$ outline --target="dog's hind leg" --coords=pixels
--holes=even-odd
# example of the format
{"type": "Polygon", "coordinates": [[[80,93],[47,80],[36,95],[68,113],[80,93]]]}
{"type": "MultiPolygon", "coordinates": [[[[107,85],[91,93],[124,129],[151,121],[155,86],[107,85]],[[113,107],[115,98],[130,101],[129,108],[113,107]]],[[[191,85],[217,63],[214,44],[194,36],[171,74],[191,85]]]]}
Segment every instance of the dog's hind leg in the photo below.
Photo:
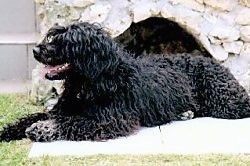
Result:
{"type": "Polygon", "coordinates": [[[200,86],[199,103],[201,106],[200,112],[197,112],[198,116],[208,116],[217,118],[230,119],[238,119],[250,117],[250,98],[247,92],[238,82],[234,77],[229,71],[229,69],[221,68],[216,71],[211,69],[211,70],[207,69],[204,73],[204,79],[202,85],[200,86]]]}
{"type": "Polygon", "coordinates": [[[100,141],[109,139],[113,139],[122,136],[126,136],[134,132],[138,129],[139,125],[139,119],[125,119],[119,118],[109,117],[109,119],[103,120],[86,119],[85,117],[79,116],[72,116],[68,117],[64,116],[58,116],[53,119],[42,121],[37,122],[32,125],[26,131],[27,137],[34,141],[45,142],[60,140],[69,140],[73,141],[90,140],[100,141]]]}
{"type": "Polygon", "coordinates": [[[6,142],[13,140],[19,140],[26,137],[25,134],[25,132],[26,128],[27,128],[34,123],[40,120],[44,120],[48,118],[48,115],[45,113],[37,113],[29,115],[28,115],[25,117],[20,118],[16,123],[10,124],[4,127],[3,130],[0,131],[0,142],[3,141],[8,141],[6,142]]]}
{"type": "Polygon", "coordinates": [[[213,85],[211,85],[211,90],[207,89],[207,92],[203,93],[206,95],[205,103],[206,107],[204,110],[206,109],[209,116],[218,118],[231,119],[238,119],[250,117],[250,98],[246,91],[243,87],[241,87],[237,81],[236,81],[231,80],[226,83],[216,83],[213,85]]]}

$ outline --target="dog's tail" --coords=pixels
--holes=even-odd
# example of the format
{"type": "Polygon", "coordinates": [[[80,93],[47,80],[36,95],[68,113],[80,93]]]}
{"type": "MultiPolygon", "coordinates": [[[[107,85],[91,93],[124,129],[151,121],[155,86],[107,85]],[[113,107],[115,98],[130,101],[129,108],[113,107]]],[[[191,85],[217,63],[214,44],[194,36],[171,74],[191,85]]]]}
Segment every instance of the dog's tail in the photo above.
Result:
{"type": "Polygon", "coordinates": [[[0,131],[0,142],[6,141],[7,142],[14,140],[20,140],[24,138],[26,138],[25,133],[26,128],[30,126],[34,123],[40,120],[44,120],[48,119],[48,114],[46,113],[36,113],[34,114],[28,115],[25,117],[20,118],[16,123],[10,124],[4,127],[3,130],[0,131]]]}

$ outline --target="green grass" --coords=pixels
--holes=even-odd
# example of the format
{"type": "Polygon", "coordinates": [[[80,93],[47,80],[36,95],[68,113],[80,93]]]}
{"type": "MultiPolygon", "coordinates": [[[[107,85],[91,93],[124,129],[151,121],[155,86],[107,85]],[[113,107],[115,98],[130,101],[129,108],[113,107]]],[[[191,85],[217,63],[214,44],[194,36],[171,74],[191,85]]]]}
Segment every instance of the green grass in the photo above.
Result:
{"type": "MultiPolygon", "coordinates": [[[[172,166],[176,165],[181,166],[191,166],[196,165],[201,166],[212,165],[216,166],[233,165],[237,166],[240,165],[245,166],[250,165],[250,156],[242,154],[243,155],[217,155],[213,154],[205,155],[163,155],[165,154],[157,155],[96,155],[84,157],[69,157],[71,156],[52,157],[46,156],[38,158],[29,159],[27,156],[32,144],[28,139],[24,139],[20,141],[14,141],[7,143],[0,143],[0,166],[17,166],[21,165],[30,166],[34,165],[43,166],[74,166],[78,165],[89,166],[93,165],[102,166],[142,166],[146,165],[153,166],[172,166]]],[[[0,95],[0,129],[6,124],[10,122],[14,122],[17,118],[29,113],[36,112],[43,109],[41,106],[35,106],[30,103],[26,95],[14,94],[16,95],[0,95]]]]}

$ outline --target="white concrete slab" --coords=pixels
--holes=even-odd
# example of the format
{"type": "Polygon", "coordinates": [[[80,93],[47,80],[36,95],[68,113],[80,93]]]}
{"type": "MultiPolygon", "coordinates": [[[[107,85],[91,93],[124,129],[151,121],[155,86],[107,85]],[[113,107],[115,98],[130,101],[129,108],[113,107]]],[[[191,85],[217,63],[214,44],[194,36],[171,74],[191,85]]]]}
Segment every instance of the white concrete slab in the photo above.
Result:
{"type": "Polygon", "coordinates": [[[237,120],[229,120],[209,118],[199,118],[191,120],[174,122],[160,127],[148,128],[143,128],[137,133],[126,138],[121,138],[104,142],[100,142],[82,141],[78,142],[66,141],[60,141],[49,143],[34,143],[29,153],[29,157],[38,157],[44,155],[54,156],[65,155],[81,156],[99,154],[163,154],[193,154],[216,153],[250,153],[250,118],[237,120]]]}

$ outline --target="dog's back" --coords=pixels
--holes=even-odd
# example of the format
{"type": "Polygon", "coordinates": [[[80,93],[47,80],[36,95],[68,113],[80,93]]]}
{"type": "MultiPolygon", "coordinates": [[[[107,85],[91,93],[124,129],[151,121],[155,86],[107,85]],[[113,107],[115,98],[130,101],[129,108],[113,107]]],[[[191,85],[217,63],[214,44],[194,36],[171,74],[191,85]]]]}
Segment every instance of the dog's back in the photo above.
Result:
{"type": "Polygon", "coordinates": [[[248,117],[250,116],[250,100],[248,95],[246,91],[239,83],[235,78],[228,68],[224,67],[218,62],[211,58],[200,56],[192,56],[188,54],[180,54],[166,57],[160,61],[165,61],[164,65],[169,65],[175,70],[179,70],[187,75],[193,88],[193,96],[195,100],[196,100],[200,107],[199,111],[194,116],[207,116],[219,118],[223,118],[232,119],[248,117]]]}

